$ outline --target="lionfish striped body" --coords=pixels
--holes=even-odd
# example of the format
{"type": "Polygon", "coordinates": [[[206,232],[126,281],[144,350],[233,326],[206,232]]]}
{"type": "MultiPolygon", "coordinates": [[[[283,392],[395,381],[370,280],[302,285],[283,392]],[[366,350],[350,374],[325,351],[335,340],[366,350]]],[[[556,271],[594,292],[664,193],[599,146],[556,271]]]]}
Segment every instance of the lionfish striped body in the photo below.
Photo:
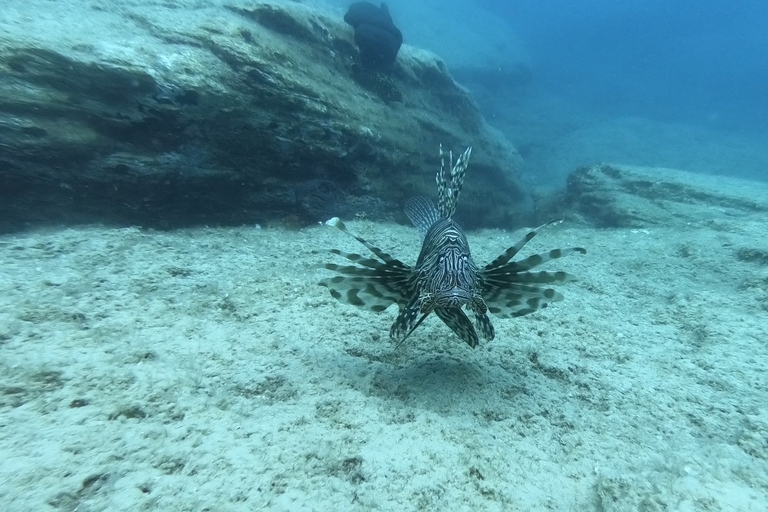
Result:
{"type": "Polygon", "coordinates": [[[341,275],[320,280],[320,285],[328,288],[332,296],[341,302],[378,312],[394,304],[398,305],[399,313],[390,330],[391,339],[401,343],[433,312],[463,340],[473,348],[479,344],[478,330],[483,339],[492,340],[495,334],[488,312],[503,318],[523,316],[545,307],[551,302],[562,300],[563,296],[552,288],[542,288],[536,285],[570,282],[574,277],[564,272],[529,272],[534,267],[575,252],[586,253],[583,248],[556,249],[517,261],[509,261],[548,223],[533,230],[485,267],[479,268],[473,261],[466,236],[453,218],[471,152],[470,147],[453,163],[452,155],[441,150],[441,167],[436,179],[438,187],[438,208],[428,198],[418,197],[406,202],[405,213],[422,235],[422,247],[415,266],[411,267],[348,231],[337,217],[326,223],[345,232],[367,247],[377,259],[335,250],[330,251],[356,264],[343,266],[329,263],[322,266],[341,275]],[[474,324],[464,311],[474,315],[474,324]]]}

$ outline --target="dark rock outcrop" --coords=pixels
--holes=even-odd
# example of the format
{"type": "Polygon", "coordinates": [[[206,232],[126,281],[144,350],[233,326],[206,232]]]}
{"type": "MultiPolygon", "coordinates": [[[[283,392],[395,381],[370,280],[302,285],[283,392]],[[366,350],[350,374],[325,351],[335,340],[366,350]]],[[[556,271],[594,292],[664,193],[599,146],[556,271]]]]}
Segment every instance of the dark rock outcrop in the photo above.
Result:
{"type": "Polygon", "coordinates": [[[350,6],[344,17],[345,22],[354,27],[354,38],[359,50],[361,66],[372,69],[386,69],[394,63],[403,41],[402,33],[394,24],[386,4],[382,2],[380,8],[368,2],[356,2],[350,6]]]}
{"type": "Polygon", "coordinates": [[[678,170],[602,164],[578,169],[569,176],[559,215],[597,227],[620,228],[625,227],[678,226],[682,228],[718,220],[768,214],[768,184],[718,176],[697,174],[678,170]]]}
{"type": "Polygon", "coordinates": [[[469,143],[475,148],[458,214],[464,226],[513,226],[527,223],[530,202],[515,173],[520,161],[516,150],[485,123],[468,93],[454,82],[438,56],[404,46],[387,81],[355,79],[354,46],[349,29],[338,16],[294,4],[251,2],[220,7],[182,8],[168,1],[144,7],[128,4],[118,12],[106,11],[97,4],[76,8],[40,0],[11,0],[0,26],[0,215],[4,229],[15,229],[25,222],[112,222],[167,227],[197,223],[310,222],[332,210],[377,219],[397,217],[403,201],[416,194],[433,196],[439,144],[458,151],[469,143]]]}

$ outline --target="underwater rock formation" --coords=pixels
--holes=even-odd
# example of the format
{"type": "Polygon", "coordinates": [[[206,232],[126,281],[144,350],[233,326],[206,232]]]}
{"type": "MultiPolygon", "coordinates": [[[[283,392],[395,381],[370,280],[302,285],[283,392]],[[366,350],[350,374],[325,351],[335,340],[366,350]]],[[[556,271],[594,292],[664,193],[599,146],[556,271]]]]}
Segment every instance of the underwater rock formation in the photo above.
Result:
{"type": "Polygon", "coordinates": [[[190,8],[171,3],[126,6],[115,12],[90,3],[77,7],[38,0],[12,0],[0,22],[0,216],[6,229],[18,229],[21,222],[98,221],[169,227],[197,223],[314,222],[319,212],[338,210],[375,219],[398,218],[404,201],[433,188],[434,162],[440,142],[448,149],[470,142],[477,150],[470,180],[459,211],[465,226],[519,226],[529,221],[529,198],[515,173],[521,160],[515,149],[484,122],[471,96],[453,81],[441,59],[429,52],[403,46],[386,82],[372,78],[365,88],[355,76],[355,44],[347,26],[332,12],[327,13],[295,3],[252,2],[190,8]],[[308,196],[307,184],[326,184],[308,196]],[[329,196],[328,208],[317,202],[329,196]],[[31,8],[40,16],[26,16],[31,8]]]}
{"type": "Polygon", "coordinates": [[[394,24],[387,6],[383,1],[379,7],[367,2],[356,2],[350,6],[344,17],[345,22],[354,27],[354,38],[360,53],[360,61],[363,68],[378,69],[386,68],[394,63],[403,41],[402,33],[394,24]]]}
{"type": "Polygon", "coordinates": [[[732,219],[749,215],[768,213],[768,185],[729,177],[706,175],[670,169],[650,168],[608,164],[601,164],[596,166],[579,168],[569,176],[563,203],[564,210],[557,214],[597,227],[619,228],[626,227],[677,226],[683,227],[711,222],[721,219],[732,219]]]}

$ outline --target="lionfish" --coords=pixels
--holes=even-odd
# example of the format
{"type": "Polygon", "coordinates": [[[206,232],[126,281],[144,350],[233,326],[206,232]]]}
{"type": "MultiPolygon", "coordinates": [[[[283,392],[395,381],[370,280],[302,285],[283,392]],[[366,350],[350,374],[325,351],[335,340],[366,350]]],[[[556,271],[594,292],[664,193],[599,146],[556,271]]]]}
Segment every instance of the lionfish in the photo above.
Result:
{"type": "Polygon", "coordinates": [[[422,246],[415,267],[409,266],[349,231],[337,217],[325,223],[350,235],[370,250],[377,259],[333,249],[329,251],[348,260],[354,265],[321,264],[322,268],[334,271],[341,275],[320,280],[319,285],[328,288],[332,296],[338,301],[375,312],[383,311],[393,304],[398,304],[399,313],[390,330],[391,339],[400,344],[433,312],[464,341],[473,348],[479,344],[478,331],[485,340],[493,340],[495,333],[488,312],[505,319],[527,315],[563,299],[563,295],[551,288],[542,288],[537,285],[568,282],[576,278],[565,272],[529,271],[534,267],[575,252],[585,254],[587,250],[577,247],[551,250],[516,261],[510,261],[542,228],[561,221],[549,222],[529,232],[519,241],[486,266],[479,268],[472,259],[468,241],[462,229],[453,219],[471,153],[471,147],[467,148],[453,164],[452,152],[445,153],[440,147],[441,166],[436,177],[438,192],[438,206],[425,196],[412,199],[405,204],[405,213],[421,234],[422,246]],[[474,314],[474,326],[465,312],[474,314]]]}

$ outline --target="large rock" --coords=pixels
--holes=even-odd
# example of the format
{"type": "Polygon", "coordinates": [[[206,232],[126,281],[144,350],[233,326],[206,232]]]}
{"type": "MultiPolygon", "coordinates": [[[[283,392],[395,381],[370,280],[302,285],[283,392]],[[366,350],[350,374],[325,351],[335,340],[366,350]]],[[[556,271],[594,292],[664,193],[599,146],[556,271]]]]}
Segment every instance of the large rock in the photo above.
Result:
{"type": "Polygon", "coordinates": [[[366,72],[356,65],[352,30],[338,14],[294,3],[255,2],[183,8],[172,2],[119,3],[120,9],[107,10],[95,2],[81,7],[39,0],[10,0],[5,3],[0,21],[0,214],[7,229],[23,221],[69,220],[125,222],[164,227],[197,222],[264,222],[272,220],[317,221],[333,215],[384,218],[396,215],[405,199],[419,193],[435,197],[434,175],[438,164],[438,145],[458,150],[471,143],[475,149],[458,215],[468,226],[514,226],[527,222],[529,202],[516,174],[521,159],[513,147],[486,125],[470,95],[453,81],[442,60],[433,54],[404,45],[391,75],[366,72]]]}
{"type": "MultiPolygon", "coordinates": [[[[438,53],[447,64],[452,75],[461,83],[475,89],[489,90],[495,93],[530,82],[530,56],[521,39],[516,35],[508,18],[507,6],[485,5],[481,2],[461,0],[388,0],[386,3],[396,25],[401,29],[406,43],[438,53]]],[[[353,0],[324,0],[343,12],[353,0]]],[[[371,4],[380,5],[379,0],[368,0],[371,4]]]]}
{"type": "Polygon", "coordinates": [[[682,228],[718,220],[768,214],[768,184],[721,176],[705,175],[670,169],[650,168],[608,164],[579,168],[569,176],[563,202],[564,214],[572,220],[578,220],[596,227],[625,227],[678,226],[682,228]]]}

